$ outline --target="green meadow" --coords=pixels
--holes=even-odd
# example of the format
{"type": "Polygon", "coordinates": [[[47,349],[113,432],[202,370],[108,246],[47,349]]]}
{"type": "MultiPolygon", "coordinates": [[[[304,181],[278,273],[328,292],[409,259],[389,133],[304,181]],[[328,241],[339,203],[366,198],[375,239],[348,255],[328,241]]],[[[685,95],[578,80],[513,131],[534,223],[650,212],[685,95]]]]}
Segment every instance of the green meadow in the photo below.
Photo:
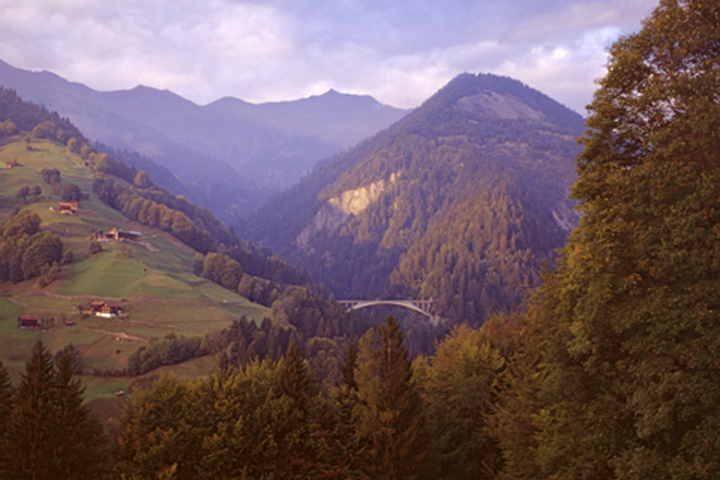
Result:
{"type": "MultiPolygon", "coordinates": [[[[0,221],[12,213],[18,203],[15,194],[21,187],[40,185],[43,193],[34,201],[29,197],[19,208],[31,208],[41,216],[43,230],[50,230],[62,240],[65,250],[73,251],[73,262],[64,266],[61,278],[41,289],[36,279],[14,284],[7,282],[0,285],[0,360],[7,366],[16,383],[34,344],[38,339],[55,351],[71,344],[81,353],[83,371],[88,372],[93,369],[114,370],[124,368],[130,355],[152,337],[159,337],[171,332],[186,336],[210,333],[225,328],[242,315],[259,322],[267,315],[267,309],[192,273],[195,251],[164,232],[131,222],[120,213],[103,204],[92,191],[93,171],[63,146],[48,140],[33,140],[29,143],[17,136],[0,141],[0,167],[15,161],[19,166],[0,168],[0,221]],[[90,199],[82,201],[75,216],[57,213],[57,203],[62,200],[57,189],[54,193],[39,174],[43,168],[57,168],[61,173],[63,187],[70,181],[90,194],[90,199]],[[142,245],[111,241],[102,243],[102,251],[93,255],[88,252],[93,231],[112,229],[142,231],[143,239],[154,247],[153,251],[142,245]],[[95,300],[113,301],[120,304],[126,316],[111,319],[80,314],[79,307],[95,300]],[[53,319],[45,330],[20,330],[17,325],[18,315],[34,315],[42,319],[53,319]]],[[[108,377],[83,375],[88,401],[113,397],[118,390],[128,391],[133,382],[171,369],[179,375],[199,376],[214,368],[215,360],[210,356],[159,369],[140,377],[108,377]]]]}

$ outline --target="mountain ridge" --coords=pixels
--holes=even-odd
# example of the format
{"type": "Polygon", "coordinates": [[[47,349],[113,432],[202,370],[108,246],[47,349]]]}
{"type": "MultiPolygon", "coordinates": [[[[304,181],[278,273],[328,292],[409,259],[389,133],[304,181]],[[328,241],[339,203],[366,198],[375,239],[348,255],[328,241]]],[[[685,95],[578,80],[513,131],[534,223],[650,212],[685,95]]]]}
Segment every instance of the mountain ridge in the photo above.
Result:
{"type": "Polygon", "coordinates": [[[405,115],[408,111],[382,105],[370,97],[328,92],[322,95],[294,101],[254,104],[238,99],[229,103],[228,97],[200,106],[170,91],[139,85],[129,90],[99,92],[79,83],[70,82],[51,72],[32,72],[15,68],[0,60],[0,84],[15,89],[26,100],[42,104],[71,119],[90,139],[116,148],[139,152],[164,167],[171,168],[177,177],[195,191],[197,201],[210,207],[226,221],[233,217],[233,208],[238,209],[238,196],[250,209],[271,193],[291,186],[320,160],[348,148],[405,115]],[[203,193],[209,189],[222,199],[214,199],[203,193]],[[233,184],[247,184],[247,188],[238,191],[233,184]]]}
{"type": "Polygon", "coordinates": [[[331,286],[336,296],[366,298],[410,295],[436,299],[441,315],[480,323],[495,310],[514,308],[523,300],[526,286],[538,285],[543,262],[552,262],[555,249],[561,247],[578,218],[567,196],[574,179],[573,159],[578,150],[575,137],[583,132],[583,117],[516,80],[487,74],[462,74],[401,120],[351,150],[319,165],[308,177],[235,228],[308,270],[317,280],[331,286]]]}

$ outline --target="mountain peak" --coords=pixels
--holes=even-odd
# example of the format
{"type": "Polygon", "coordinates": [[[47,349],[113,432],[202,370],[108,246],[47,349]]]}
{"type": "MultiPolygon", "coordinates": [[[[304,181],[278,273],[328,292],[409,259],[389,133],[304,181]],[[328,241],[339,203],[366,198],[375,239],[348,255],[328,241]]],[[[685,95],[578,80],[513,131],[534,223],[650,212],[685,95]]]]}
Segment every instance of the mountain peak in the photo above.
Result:
{"type": "Polygon", "coordinates": [[[569,109],[541,92],[530,87],[518,80],[508,77],[485,73],[473,74],[464,72],[456,77],[423,104],[419,110],[433,115],[440,111],[448,108],[457,109],[473,116],[517,120],[523,119],[550,123],[575,130],[583,128],[584,120],[580,114],[569,109]]]}

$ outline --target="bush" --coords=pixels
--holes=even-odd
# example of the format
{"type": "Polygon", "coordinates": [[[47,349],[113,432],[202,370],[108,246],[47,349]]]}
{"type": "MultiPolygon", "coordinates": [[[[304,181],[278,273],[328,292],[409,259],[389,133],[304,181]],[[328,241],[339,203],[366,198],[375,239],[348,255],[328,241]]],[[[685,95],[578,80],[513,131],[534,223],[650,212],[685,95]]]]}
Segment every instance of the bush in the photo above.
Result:
{"type": "Polygon", "coordinates": [[[94,241],[90,243],[88,250],[89,254],[92,255],[102,252],[103,250],[102,246],[98,242],[94,241]]]}

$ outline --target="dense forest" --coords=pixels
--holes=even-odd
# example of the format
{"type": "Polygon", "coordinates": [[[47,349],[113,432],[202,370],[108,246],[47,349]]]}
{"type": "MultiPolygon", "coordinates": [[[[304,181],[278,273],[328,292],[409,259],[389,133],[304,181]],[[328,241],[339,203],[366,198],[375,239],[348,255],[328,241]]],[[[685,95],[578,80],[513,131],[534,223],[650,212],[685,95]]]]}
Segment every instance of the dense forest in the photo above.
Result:
{"type": "MultiPolygon", "coordinates": [[[[720,97],[720,4],[699,0],[663,0],[638,33],[619,40],[611,49],[607,75],[599,82],[577,164],[578,178],[571,192],[583,214],[553,269],[543,272],[543,284],[532,292],[524,310],[493,315],[480,326],[456,325],[431,354],[411,360],[402,326],[394,317],[347,342],[334,378],[305,359],[308,342],[298,342],[295,331],[239,320],[220,337],[203,339],[199,345],[218,345],[223,367],[195,381],[166,374],[128,398],[121,422],[105,435],[82,401],[82,388],[74,376],[76,356],[70,347],[54,355],[38,342],[19,382],[13,386],[5,368],[0,364],[0,477],[13,479],[72,478],[178,478],[539,479],[649,479],[713,480],[720,477],[720,364],[720,289],[720,97]]],[[[314,293],[293,285],[285,299],[288,315],[302,305],[308,319],[327,315],[307,298],[314,293]]],[[[180,337],[169,337],[152,345],[161,353],[180,337]]]]}
{"type": "MultiPolygon", "coordinates": [[[[92,188],[101,201],[139,224],[162,229],[197,251],[193,269],[194,273],[269,308],[268,318],[260,325],[240,319],[241,330],[231,328],[198,336],[169,335],[150,339],[149,344],[138,348],[132,355],[127,367],[84,368],[81,357],[78,367],[83,373],[100,376],[139,375],[163,365],[171,365],[206,355],[218,355],[221,364],[234,364],[245,358],[277,358],[286,352],[291,335],[319,374],[333,382],[338,378],[343,349],[350,337],[359,335],[379,321],[358,314],[348,315],[325,288],[311,281],[309,276],[265,248],[260,248],[236,235],[208,210],[194,204],[182,195],[176,195],[156,185],[146,171],[138,171],[106,153],[100,153],[83,140],[59,134],[62,130],[53,120],[56,116],[31,103],[22,101],[12,90],[2,90],[4,94],[0,99],[0,117],[6,118],[8,135],[25,135],[35,138],[46,138],[65,146],[81,159],[94,176],[92,188]],[[40,122],[28,132],[17,129],[14,122],[15,116],[32,118],[40,122]]],[[[40,276],[39,284],[42,288],[65,274],[63,266],[72,261],[72,251],[64,251],[60,238],[40,229],[39,215],[28,210],[19,210],[29,196],[35,197],[35,187],[24,186],[16,194],[18,208],[0,228],[0,281],[20,282],[40,276]]],[[[78,186],[63,179],[57,168],[44,168],[39,175],[53,192],[66,200],[80,201],[82,191],[78,186]]],[[[411,346],[413,353],[432,351],[433,337],[427,326],[419,324],[411,346]]],[[[102,245],[90,241],[88,251],[90,255],[102,253],[102,245]]]]}
{"type": "Polygon", "coordinates": [[[325,162],[295,188],[273,200],[237,228],[247,236],[274,249],[306,270],[317,280],[327,285],[338,298],[434,298],[436,311],[443,318],[480,324],[494,311],[515,309],[521,302],[525,288],[539,285],[542,265],[554,261],[554,250],[562,246],[576,218],[566,197],[574,177],[571,158],[579,151],[574,138],[582,132],[582,118],[554,101],[516,81],[504,77],[462,74],[403,120],[344,155],[325,162]]]}

